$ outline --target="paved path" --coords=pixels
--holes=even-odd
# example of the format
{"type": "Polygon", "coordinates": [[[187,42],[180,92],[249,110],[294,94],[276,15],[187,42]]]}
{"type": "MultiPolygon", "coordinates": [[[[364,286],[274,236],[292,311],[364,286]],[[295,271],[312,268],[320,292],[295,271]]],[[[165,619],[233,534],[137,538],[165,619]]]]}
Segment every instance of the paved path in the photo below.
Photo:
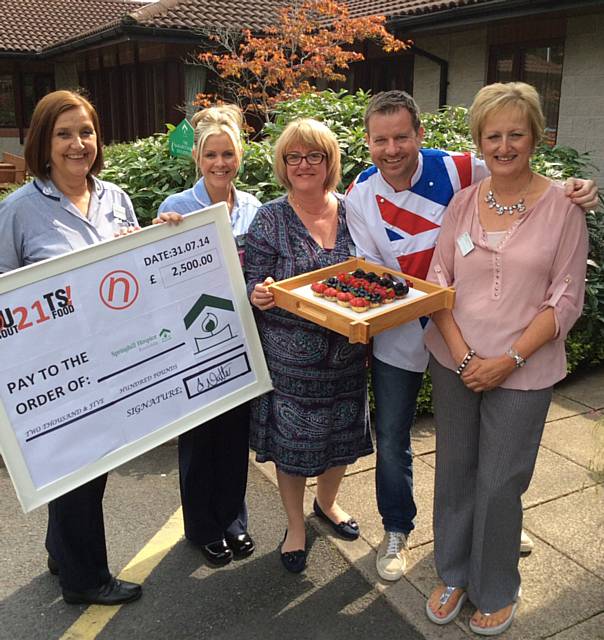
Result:
{"type": "MultiPolygon", "coordinates": [[[[171,442],[112,472],[105,502],[110,561],[116,572],[137,557],[135,569],[148,573],[144,597],[138,602],[115,610],[107,623],[99,614],[108,608],[67,606],[61,601],[56,581],[44,570],[45,556],[42,545],[45,522],[44,507],[26,516],[21,513],[5,469],[0,465],[0,640],[48,640],[134,639],[157,640],[267,638],[299,640],[365,640],[463,639],[474,636],[466,626],[472,609],[466,604],[458,621],[443,628],[428,623],[424,613],[425,598],[436,581],[432,561],[432,490],[434,475],[434,423],[424,418],[414,428],[416,494],[419,510],[416,529],[411,538],[411,563],[407,577],[394,584],[381,583],[374,570],[375,550],[382,536],[374,495],[374,457],[366,458],[350,468],[342,487],[341,502],[361,523],[362,538],[352,543],[334,539],[314,516],[309,516],[311,547],[307,572],[299,577],[284,573],[275,550],[283,534],[284,520],[270,465],[250,466],[249,498],[252,530],[259,549],[252,557],[218,570],[208,568],[198,552],[165,525],[179,508],[175,447],[171,442]],[[154,535],[163,536],[165,548],[161,553],[146,544],[154,535]]],[[[532,554],[521,560],[523,598],[515,623],[505,636],[506,640],[548,638],[559,640],[604,640],[604,422],[604,377],[603,368],[558,386],[549,415],[533,481],[524,499],[525,526],[537,544],[532,554]]],[[[313,485],[306,495],[307,513],[312,513],[313,485]]]]}

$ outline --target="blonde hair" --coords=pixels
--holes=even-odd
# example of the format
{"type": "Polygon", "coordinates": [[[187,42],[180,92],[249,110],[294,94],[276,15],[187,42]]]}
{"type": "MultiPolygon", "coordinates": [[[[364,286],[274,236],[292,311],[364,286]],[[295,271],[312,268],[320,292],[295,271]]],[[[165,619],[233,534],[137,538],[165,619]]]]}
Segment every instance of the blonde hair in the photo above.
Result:
{"type": "Polygon", "coordinates": [[[223,134],[227,135],[233,146],[238,163],[240,166],[243,154],[243,149],[241,139],[241,129],[243,125],[243,117],[241,109],[235,105],[219,105],[200,110],[193,115],[191,122],[194,129],[194,148],[193,152],[196,162],[197,171],[199,172],[199,159],[202,155],[205,144],[210,136],[223,134]]]}
{"type": "Polygon", "coordinates": [[[336,137],[326,125],[316,120],[309,118],[300,118],[289,123],[279,137],[275,145],[274,156],[274,173],[279,182],[289,191],[292,187],[287,175],[287,167],[285,161],[285,156],[292,147],[300,145],[313,150],[319,150],[326,154],[326,161],[327,173],[324,188],[327,192],[335,190],[341,179],[341,168],[340,149],[336,137]]]}
{"type": "Polygon", "coordinates": [[[545,120],[542,110],[538,93],[534,87],[526,83],[520,82],[511,82],[507,83],[496,83],[483,87],[476,95],[469,111],[470,126],[472,137],[478,149],[480,149],[480,141],[485,121],[490,115],[510,106],[518,108],[528,120],[535,146],[541,141],[544,132],[545,120]]]}

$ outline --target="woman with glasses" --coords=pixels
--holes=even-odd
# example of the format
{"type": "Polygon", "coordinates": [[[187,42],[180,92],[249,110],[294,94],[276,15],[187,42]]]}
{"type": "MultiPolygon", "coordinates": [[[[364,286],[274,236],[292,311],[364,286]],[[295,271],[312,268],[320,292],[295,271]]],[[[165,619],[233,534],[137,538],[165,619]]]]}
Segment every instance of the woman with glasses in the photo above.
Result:
{"type": "Polygon", "coordinates": [[[306,543],[303,504],[306,478],[318,476],[314,511],[341,537],[354,541],[359,535],[358,523],[336,503],[337,493],[347,465],[372,452],[368,421],[366,383],[366,346],[349,343],[345,337],[275,307],[273,296],[268,287],[271,282],[332,265],[347,259],[354,250],[346,223],[343,200],[333,192],[340,179],[340,152],[336,138],[324,124],[311,119],[300,119],[289,124],[276,142],[274,164],[275,175],[287,191],[285,195],[261,207],[249,228],[246,247],[246,275],[251,303],[257,308],[256,319],[275,390],[251,402],[251,444],[260,462],[272,461],[276,466],[279,488],[287,518],[287,529],[281,547],[281,560],[287,570],[296,573],[304,570],[306,562],[306,543]]]}

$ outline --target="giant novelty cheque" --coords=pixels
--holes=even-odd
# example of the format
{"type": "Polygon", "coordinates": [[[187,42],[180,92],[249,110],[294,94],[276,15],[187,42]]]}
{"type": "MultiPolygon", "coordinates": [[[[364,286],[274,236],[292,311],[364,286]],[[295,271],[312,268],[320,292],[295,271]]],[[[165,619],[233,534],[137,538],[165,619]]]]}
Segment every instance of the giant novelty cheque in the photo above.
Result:
{"type": "Polygon", "coordinates": [[[157,225],[137,233],[0,275],[0,448],[23,509],[27,512],[193,427],[272,388],[247,296],[239,259],[230,228],[226,206],[222,203],[187,216],[179,226],[157,225]]]}

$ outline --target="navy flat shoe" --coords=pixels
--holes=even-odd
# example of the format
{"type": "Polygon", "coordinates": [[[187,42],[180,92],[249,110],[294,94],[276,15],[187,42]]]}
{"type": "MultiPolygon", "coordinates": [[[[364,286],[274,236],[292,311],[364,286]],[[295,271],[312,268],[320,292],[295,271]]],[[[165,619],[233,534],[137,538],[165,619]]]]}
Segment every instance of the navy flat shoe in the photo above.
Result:
{"type": "Polygon", "coordinates": [[[286,552],[282,552],[282,546],[287,536],[287,529],[279,549],[280,553],[281,561],[286,570],[292,573],[300,573],[306,568],[306,558],[307,554],[306,549],[286,552]]]}
{"type": "Polygon", "coordinates": [[[359,525],[352,517],[346,522],[335,523],[323,512],[315,498],[313,505],[313,509],[316,516],[328,523],[336,534],[347,540],[354,540],[358,538],[360,534],[359,525]]]}

